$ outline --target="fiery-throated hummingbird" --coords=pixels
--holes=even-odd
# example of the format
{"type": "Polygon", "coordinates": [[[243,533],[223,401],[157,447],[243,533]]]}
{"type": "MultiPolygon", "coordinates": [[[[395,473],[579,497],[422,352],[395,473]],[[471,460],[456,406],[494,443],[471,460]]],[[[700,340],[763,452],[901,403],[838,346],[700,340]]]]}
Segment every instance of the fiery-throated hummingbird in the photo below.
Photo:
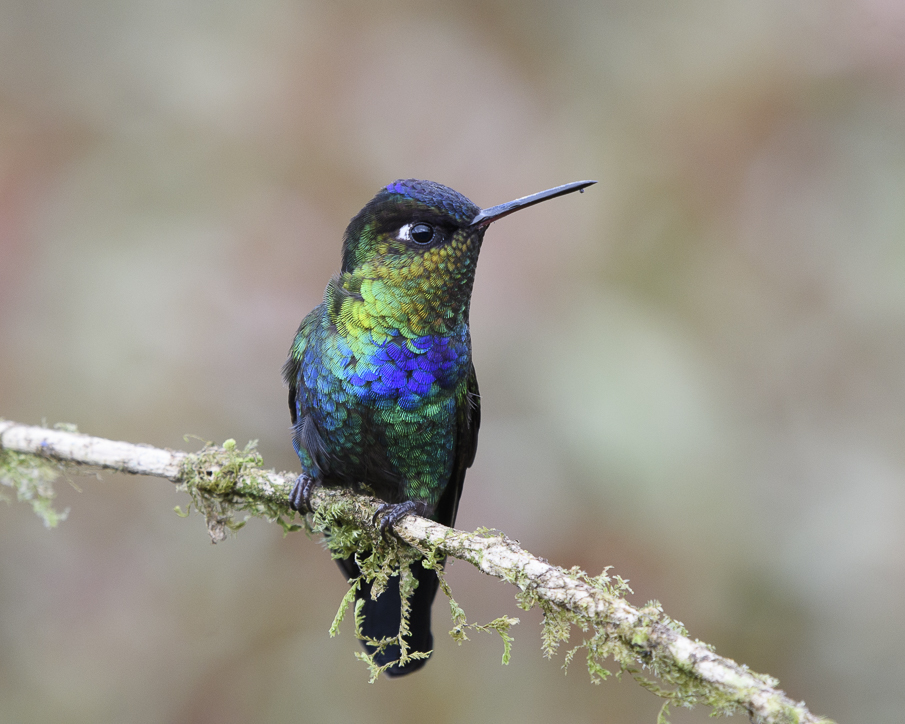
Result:
{"type": "MultiPolygon", "coordinates": [[[[290,496],[290,506],[301,513],[309,509],[310,494],[317,485],[359,488],[363,483],[384,502],[378,513],[384,533],[403,516],[413,512],[452,527],[454,523],[465,473],[474,460],[480,419],[480,396],[471,354],[469,307],[477,261],[485,231],[492,222],[533,204],[586,188],[595,181],[574,182],[483,210],[451,188],[429,181],[406,179],[387,184],[351,221],[344,235],[341,271],[328,282],[323,301],[302,320],[283,370],[289,393],[294,446],[303,470],[290,496]]],[[[370,586],[361,582],[355,597],[364,600],[362,635],[373,640],[398,637],[401,617],[399,577],[395,575],[379,598],[372,600],[370,586]]],[[[428,655],[433,648],[429,613],[439,583],[435,572],[417,564],[411,568],[418,584],[410,600],[410,633],[405,639],[409,651],[428,655]]],[[[378,666],[400,659],[398,644],[380,649],[365,643],[378,666]]],[[[427,656],[391,666],[386,673],[395,676],[410,673],[424,665],[427,656]]],[[[349,580],[361,575],[353,556],[337,562],[349,580]]]]}

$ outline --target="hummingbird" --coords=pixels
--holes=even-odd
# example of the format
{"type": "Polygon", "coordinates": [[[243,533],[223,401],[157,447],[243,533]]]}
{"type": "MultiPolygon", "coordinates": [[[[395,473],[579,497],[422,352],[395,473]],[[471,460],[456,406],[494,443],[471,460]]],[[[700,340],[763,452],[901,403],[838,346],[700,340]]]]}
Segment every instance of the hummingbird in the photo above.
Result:
{"type": "MultiPolygon", "coordinates": [[[[466,471],[475,458],[480,420],[480,397],[471,351],[469,308],[478,257],[487,226],[505,216],[543,201],[587,188],[596,181],[573,182],[483,210],[450,187],[426,180],[404,179],[387,184],[350,222],[343,238],[341,270],[328,282],[322,302],[302,320],[283,368],[291,416],[293,445],[303,470],[289,496],[289,506],[302,514],[310,510],[310,494],[319,485],[361,490],[364,485],[383,502],[375,516],[384,535],[403,517],[415,513],[451,527],[454,523],[466,471]]],[[[411,597],[407,649],[422,656],[400,663],[401,646],[363,644],[379,666],[395,662],[385,673],[399,677],[421,668],[432,651],[431,608],[439,583],[436,572],[415,564],[411,570],[418,583],[411,597]]],[[[376,600],[371,597],[371,586],[361,581],[355,598],[364,600],[362,635],[372,641],[398,637],[402,618],[398,573],[376,600]]],[[[348,581],[361,576],[354,555],[337,561],[348,581]]]]}

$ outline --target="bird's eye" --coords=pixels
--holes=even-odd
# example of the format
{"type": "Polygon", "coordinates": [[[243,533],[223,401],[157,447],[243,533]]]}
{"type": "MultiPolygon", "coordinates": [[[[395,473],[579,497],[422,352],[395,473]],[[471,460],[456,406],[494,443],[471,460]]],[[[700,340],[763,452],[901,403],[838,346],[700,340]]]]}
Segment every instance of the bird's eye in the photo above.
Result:
{"type": "Polygon", "coordinates": [[[412,226],[410,232],[411,239],[418,244],[427,244],[434,238],[434,230],[432,226],[426,223],[420,222],[422,223],[417,223],[412,226]]]}
{"type": "Polygon", "coordinates": [[[419,245],[426,245],[438,239],[438,233],[431,224],[424,222],[412,222],[404,225],[400,228],[396,238],[400,241],[409,242],[413,242],[419,245]]]}

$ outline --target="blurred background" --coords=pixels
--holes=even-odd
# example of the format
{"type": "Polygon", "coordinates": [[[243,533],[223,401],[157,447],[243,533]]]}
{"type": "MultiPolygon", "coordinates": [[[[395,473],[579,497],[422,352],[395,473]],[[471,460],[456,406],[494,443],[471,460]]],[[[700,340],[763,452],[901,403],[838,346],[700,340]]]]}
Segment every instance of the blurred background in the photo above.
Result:
{"type": "MultiPolygon", "coordinates": [[[[488,232],[476,280],[471,324],[484,410],[478,458],[467,479],[458,525],[498,527],[553,563],[599,572],[607,565],[632,583],[636,605],[654,598],[717,652],[777,677],[790,696],[839,721],[898,722],[905,699],[905,437],[905,4],[891,0],[844,2],[403,2],[1,0],[0,5],[0,416],[26,423],[69,421],[90,434],[193,451],[201,440],[258,439],[268,466],[296,471],[280,369],[294,332],[337,267],[344,225],[382,185],[402,176],[435,179],[487,206],[570,181],[596,177],[598,186],[507,218],[488,232]]],[[[107,475],[58,481],[59,507],[71,510],[61,527],[48,532],[26,505],[0,506],[0,721],[14,723],[535,721],[654,722],[661,702],[627,679],[593,687],[578,660],[567,675],[540,654],[540,616],[516,609],[512,588],[458,563],[449,567],[453,590],[473,621],[518,615],[512,664],[501,668],[499,639],[481,633],[459,648],[449,638],[445,603],[435,605],[436,656],[417,676],[369,685],[349,626],[334,640],[326,633],[346,585],[318,542],[255,519],[236,538],[212,547],[201,518],[179,519],[172,508],[188,501],[165,481],[107,475]]],[[[707,722],[701,709],[674,713],[674,722],[707,722]]]]}

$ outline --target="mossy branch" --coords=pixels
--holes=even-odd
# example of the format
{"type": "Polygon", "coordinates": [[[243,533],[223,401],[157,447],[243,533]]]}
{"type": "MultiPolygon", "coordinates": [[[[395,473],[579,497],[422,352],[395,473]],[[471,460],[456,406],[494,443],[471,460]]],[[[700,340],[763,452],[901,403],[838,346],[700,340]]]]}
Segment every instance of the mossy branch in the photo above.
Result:
{"type": "MultiPolygon", "coordinates": [[[[397,535],[423,555],[428,565],[446,556],[468,561],[480,570],[518,586],[517,603],[524,609],[538,606],[544,614],[543,650],[550,657],[570,638],[573,625],[585,633],[582,642],[566,651],[566,666],[583,649],[592,680],[598,682],[611,674],[604,664],[611,658],[619,674],[628,673],[647,689],[667,700],[661,718],[670,704],[689,706],[702,702],[720,715],[744,711],[756,722],[797,723],[829,722],[810,713],[804,702],[795,702],[778,689],[776,680],[714,653],[710,646],[688,637],[682,625],[669,618],[656,601],[638,609],[621,597],[628,589],[624,581],[605,572],[594,578],[577,568],[563,569],[527,552],[501,532],[485,530],[470,533],[447,527],[420,517],[410,515],[396,524],[397,535]]],[[[244,524],[235,515],[258,516],[280,524],[286,532],[302,528],[285,502],[297,476],[264,469],[252,442],[242,450],[230,439],[221,448],[206,444],[200,453],[179,452],[91,437],[70,430],[28,426],[0,420],[0,481],[17,489],[20,499],[30,499],[48,524],[55,524],[50,481],[60,469],[85,466],[167,478],[191,495],[191,504],[204,514],[212,540],[216,542],[244,524]]],[[[371,520],[379,501],[340,490],[317,489],[312,496],[314,530],[330,527],[335,537],[348,547],[358,540],[373,543],[378,540],[371,520]],[[346,528],[341,536],[335,532],[339,526],[346,528]]],[[[504,617],[475,630],[498,630],[505,643],[504,660],[508,658],[511,620],[504,617]]],[[[453,601],[454,638],[464,639],[465,616],[453,601]]]]}

